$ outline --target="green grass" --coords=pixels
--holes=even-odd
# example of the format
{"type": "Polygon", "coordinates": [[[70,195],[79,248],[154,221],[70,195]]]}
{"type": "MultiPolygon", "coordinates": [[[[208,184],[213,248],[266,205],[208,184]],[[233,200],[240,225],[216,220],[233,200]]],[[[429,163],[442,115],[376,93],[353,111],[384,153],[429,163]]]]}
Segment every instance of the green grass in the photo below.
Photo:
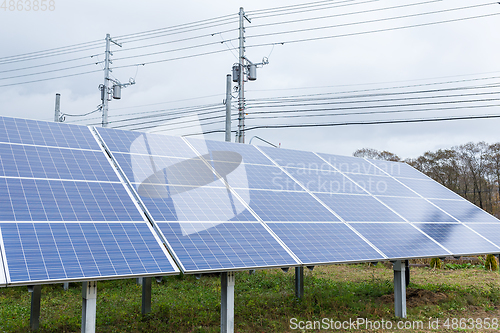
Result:
{"type": "MultiPolygon", "coordinates": [[[[247,272],[238,272],[236,276],[235,297],[235,332],[290,332],[290,318],[313,321],[328,317],[338,321],[361,317],[373,320],[397,320],[394,316],[393,303],[390,296],[393,290],[391,269],[380,264],[376,267],[365,265],[343,265],[316,267],[313,272],[305,271],[305,297],[298,301],[294,296],[294,270],[287,273],[277,270],[261,270],[250,276],[247,272]]],[[[198,280],[193,276],[165,277],[161,283],[152,282],[152,313],[141,316],[141,287],[132,280],[119,280],[98,282],[97,314],[97,332],[220,332],[220,277],[210,274],[198,280]]],[[[475,268],[446,270],[433,270],[426,268],[413,269],[408,301],[408,319],[426,321],[430,318],[475,317],[499,317],[500,294],[498,273],[475,268]]],[[[42,289],[40,332],[80,332],[81,310],[81,284],[74,283],[67,292],[59,285],[44,285],[42,289]]],[[[26,287],[0,288],[0,332],[29,332],[30,296],[26,287]]]]}

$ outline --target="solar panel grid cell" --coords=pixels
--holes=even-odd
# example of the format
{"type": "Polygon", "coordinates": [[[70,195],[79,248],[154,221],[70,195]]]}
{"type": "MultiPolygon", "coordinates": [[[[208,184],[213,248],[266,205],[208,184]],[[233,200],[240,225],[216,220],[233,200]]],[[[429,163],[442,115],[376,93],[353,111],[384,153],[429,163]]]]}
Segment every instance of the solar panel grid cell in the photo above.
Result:
{"type": "Polygon", "coordinates": [[[416,223],[415,225],[424,232],[455,254],[482,254],[499,252],[500,248],[492,244],[468,228],[464,225],[456,223],[416,223]]]}
{"type": "Polygon", "coordinates": [[[267,223],[271,228],[290,248],[299,258],[305,264],[316,264],[336,262],[361,261],[372,260],[380,260],[384,258],[359,236],[343,223],[311,223],[267,223]]]}
{"type": "Polygon", "coordinates": [[[146,275],[174,273],[175,270],[151,231],[145,223],[1,223],[1,227],[9,271],[11,284],[22,284],[32,281],[76,280],[102,278],[110,278],[131,275],[146,275]]]}
{"type": "Polygon", "coordinates": [[[292,258],[260,223],[182,223],[170,223],[158,222],[159,226],[173,248],[184,268],[188,272],[228,269],[265,267],[274,266],[285,266],[297,264],[292,258]]]}

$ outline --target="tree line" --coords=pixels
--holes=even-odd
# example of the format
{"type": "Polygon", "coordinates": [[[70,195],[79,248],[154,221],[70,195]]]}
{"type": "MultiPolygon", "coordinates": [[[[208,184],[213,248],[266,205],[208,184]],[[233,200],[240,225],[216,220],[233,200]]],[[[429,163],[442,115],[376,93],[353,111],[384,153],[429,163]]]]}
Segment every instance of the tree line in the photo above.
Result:
{"type": "Polygon", "coordinates": [[[397,155],[387,151],[380,151],[369,148],[358,149],[354,152],[353,156],[407,163],[466,199],[495,216],[500,218],[500,143],[488,144],[484,142],[474,143],[470,142],[465,144],[435,151],[429,151],[414,159],[402,159],[397,155]]]}

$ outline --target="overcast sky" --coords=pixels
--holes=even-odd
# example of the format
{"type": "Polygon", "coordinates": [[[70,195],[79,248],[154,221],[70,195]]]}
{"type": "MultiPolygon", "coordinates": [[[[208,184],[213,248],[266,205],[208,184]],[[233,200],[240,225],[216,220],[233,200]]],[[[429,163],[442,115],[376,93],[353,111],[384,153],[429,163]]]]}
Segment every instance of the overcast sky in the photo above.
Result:
{"type": "MultiPolygon", "coordinates": [[[[486,1],[445,0],[439,1],[351,0],[315,1],[314,5],[271,9],[277,7],[307,4],[299,1],[115,1],[56,1],[44,1],[48,10],[27,11],[26,5],[33,7],[36,3],[23,1],[23,8],[10,6],[8,0],[0,11],[0,115],[53,121],[55,93],[61,93],[61,111],[68,114],[83,114],[96,109],[100,102],[98,87],[103,81],[104,37],[108,33],[124,47],[112,46],[113,56],[114,78],[123,82],[135,77],[136,84],[122,90],[122,99],[110,101],[110,127],[137,128],[145,119],[129,122],[118,121],[126,118],[155,115],[178,108],[203,106],[223,108],[226,75],[237,60],[238,32],[237,12],[243,6],[251,23],[246,22],[246,56],[253,62],[260,62],[263,57],[269,57],[269,64],[257,70],[258,80],[245,83],[245,95],[248,100],[248,126],[350,122],[500,114],[495,86],[499,80],[500,14],[500,5],[486,1]],[[298,106],[264,108],[262,102],[281,97],[297,98],[330,98],[330,104],[298,106]],[[359,113],[345,116],[287,117],[307,113],[264,113],[270,111],[290,111],[295,109],[325,109],[308,114],[359,113]],[[133,35],[148,31],[199,22],[196,26],[184,26],[147,35],[133,35]],[[57,54],[39,52],[62,47],[57,54]],[[400,111],[395,113],[358,114],[366,112],[400,111]],[[91,73],[47,80],[54,77],[85,73],[91,73]],[[97,43],[80,45],[78,49],[69,46],[89,42],[97,43]],[[16,59],[10,57],[33,53],[16,59]]],[[[356,149],[366,147],[390,151],[404,158],[418,156],[426,151],[449,147],[472,141],[500,142],[500,117],[480,120],[303,128],[258,129],[246,132],[247,139],[258,136],[286,148],[350,155],[356,149]]],[[[166,126],[156,118],[148,118],[145,127],[160,125],[164,128],[184,127],[181,131],[163,133],[196,133],[198,123],[190,112],[187,118],[173,122],[184,124],[166,126]]],[[[200,108],[201,130],[224,129],[224,118],[205,119],[210,114],[200,108]]],[[[87,117],[66,117],[66,122],[89,125],[100,123],[100,113],[95,113],[87,117]]],[[[210,139],[224,140],[223,132],[205,136],[210,139]]]]}

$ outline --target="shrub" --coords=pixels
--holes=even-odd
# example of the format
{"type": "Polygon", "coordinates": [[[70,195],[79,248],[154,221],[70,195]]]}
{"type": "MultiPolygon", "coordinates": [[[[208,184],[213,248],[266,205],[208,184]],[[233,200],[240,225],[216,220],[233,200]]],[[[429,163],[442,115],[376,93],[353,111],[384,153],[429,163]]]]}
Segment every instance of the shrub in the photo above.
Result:
{"type": "Polygon", "coordinates": [[[432,258],[430,263],[430,267],[434,269],[440,269],[442,266],[442,261],[438,258],[432,258]]]}
{"type": "Polygon", "coordinates": [[[484,264],[486,269],[488,269],[492,271],[497,271],[498,269],[498,265],[496,257],[492,254],[488,254],[486,258],[485,264],[484,264]]]}

